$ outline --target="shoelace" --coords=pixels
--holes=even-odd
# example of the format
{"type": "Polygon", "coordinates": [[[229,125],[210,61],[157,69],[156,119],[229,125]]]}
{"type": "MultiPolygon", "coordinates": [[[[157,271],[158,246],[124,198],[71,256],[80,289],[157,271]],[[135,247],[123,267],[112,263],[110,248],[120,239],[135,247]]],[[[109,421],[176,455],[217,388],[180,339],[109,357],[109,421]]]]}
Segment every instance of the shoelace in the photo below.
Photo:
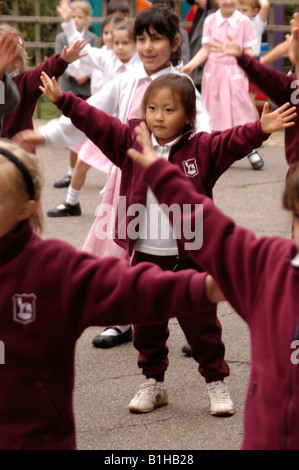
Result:
{"type": "Polygon", "coordinates": [[[226,387],[222,385],[216,385],[214,384],[208,388],[209,392],[214,397],[212,398],[218,401],[225,401],[228,399],[228,395],[226,387]]]}
{"type": "Polygon", "coordinates": [[[145,383],[143,384],[142,384],[136,396],[143,398],[146,397],[151,394],[151,390],[152,392],[155,388],[155,385],[153,384],[145,383]]]}

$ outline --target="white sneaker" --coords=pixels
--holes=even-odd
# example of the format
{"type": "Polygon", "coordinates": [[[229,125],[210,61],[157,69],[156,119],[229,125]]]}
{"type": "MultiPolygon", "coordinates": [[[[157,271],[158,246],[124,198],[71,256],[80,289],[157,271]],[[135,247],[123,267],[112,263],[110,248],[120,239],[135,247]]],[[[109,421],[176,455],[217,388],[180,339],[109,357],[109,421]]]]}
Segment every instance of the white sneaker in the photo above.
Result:
{"type": "Polygon", "coordinates": [[[157,385],[157,381],[153,378],[151,378],[146,380],[140,387],[139,391],[137,393],[131,401],[129,405],[129,409],[131,412],[144,413],[152,411],[156,408],[162,406],[166,405],[168,402],[168,394],[166,388],[159,385],[157,385]]]}
{"type": "Polygon", "coordinates": [[[223,381],[214,381],[206,384],[206,389],[209,400],[210,413],[215,416],[225,416],[234,414],[233,405],[228,388],[223,381]]]}

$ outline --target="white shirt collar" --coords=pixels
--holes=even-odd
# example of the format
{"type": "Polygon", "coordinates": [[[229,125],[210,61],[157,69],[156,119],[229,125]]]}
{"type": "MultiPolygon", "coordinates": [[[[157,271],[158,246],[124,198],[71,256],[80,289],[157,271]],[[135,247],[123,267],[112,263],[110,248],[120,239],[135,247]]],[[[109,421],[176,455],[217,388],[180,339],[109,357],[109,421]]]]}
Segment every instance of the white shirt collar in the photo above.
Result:
{"type": "Polygon", "coordinates": [[[154,134],[152,132],[151,136],[153,147],[156,148],[158,147],[162,149],[169,149],[180,139],[181,135],[180,135],[176,138],[173,141],[169,142],[162,147],[161,147],[156,138],[154,134]]]}
{"type": "Polygon", "coordinates": [[[299,253],[296,254],[296,255],[290,262],[291,265],[296,268],[299,268],[299,253]]]}
{"type": "MultiPolygon", "coordinates": [[[[139,57],[139,61],[136,61],[136,68],[134,68],[134,77],[139,79],[141,78],[148,77],[148,75],[140,58],[139,57]]],[[[166,74],[173,73],[177,73],[175,68],[171,63],[170,66],[159,71],[151,75],[150,78],[153,80],[161,75],[166,74]]]]}
{"type": "Polygon", "coordinates": [[[216,24],[217,28],[219,26],[226,21],[227,21],[231,24],[230,25],[234,27],[240,17],[241,13],[237,10],[235,10],[233,14],[229,17],[228,18],[224,18],[221,13],[220,9],[219,8],[216,12],[216,24]]]}

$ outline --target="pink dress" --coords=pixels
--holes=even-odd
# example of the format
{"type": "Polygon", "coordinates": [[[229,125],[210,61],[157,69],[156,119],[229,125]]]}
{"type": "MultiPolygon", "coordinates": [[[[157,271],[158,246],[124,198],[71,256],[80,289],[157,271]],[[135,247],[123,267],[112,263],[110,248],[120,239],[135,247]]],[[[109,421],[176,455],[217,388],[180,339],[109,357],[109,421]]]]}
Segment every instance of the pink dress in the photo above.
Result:
{"type": "MultiPolygon", "coordinates": [[[[214,52],[210,53],[204,68],[202,83],[202,96],[204,100],[211,117],[212,130],[222,130],[247,123],[255,121],[255,116],[253,106],[249,94],[249,85],[247,77],[241,68],[237,65],[237,61],[234,57],[230,56],[219,57],[220,53],[214,52]]],[[[227,19],[222,16],[219,9],[213,14],[209,15],[205,20],[203,29],[202,44],[211,44],[215,38],[224,41],[228,40],[227,35],[231,36],[236,39],[242,48],[252,47],[254,43],[254,33],[252,24],[249,18],[242,14],[237,10],[227,19]]]]}
{"type": "Polygon", "coordinates": [[[82,146],[78,154],[78,158],[88,165],[96,169],[105,173],[108,173],[111,166],[111,162],[95,144],[88,139],[82,146]]]}
{"type": "MultiPolygon", "coordinates": [[[[117,256],[121,258],[129,259],[127,251],[123,249],[114,242],[113,237],[115,222],[114,214],[116,214],[118,203],[119,190],[122,174],[120,169],[114,165],[104,156],[108,161],[111,167],[108,174],[102,202],[101,204],[111,208],[109,220],[107,224],[107,228],[106,232],[108,236],[104,237],[99,232],[99,228],[101,228],[103,215],[101,213],[97,215],[83,246],[83,250],[94,254],[100,257],[109,256],[117,256]]],[[[129,109],[127,120],[134,118],[141,118],[141,101],[146,89],[151,81],[150,77],[145,77],[140,79],[132,100],[130,110],[129,109]]],[[[94,147],[97,151],[101,152],[98,147],[94,147]]]]}

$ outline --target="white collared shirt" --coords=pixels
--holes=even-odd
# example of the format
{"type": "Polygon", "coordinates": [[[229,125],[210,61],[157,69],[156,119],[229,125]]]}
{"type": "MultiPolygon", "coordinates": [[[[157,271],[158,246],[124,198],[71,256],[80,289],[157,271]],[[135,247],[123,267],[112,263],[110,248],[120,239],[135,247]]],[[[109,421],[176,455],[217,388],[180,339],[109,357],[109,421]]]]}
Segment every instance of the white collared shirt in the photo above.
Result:
{"type": "Polygon", "coordinates": [[[299,253],[296,254],[296,255],[290,262],[291,265],[296,268],[299,268],[299,253]]]}
{"type": "Polygon", "coordinates": [[[253,47],[254,43],[254,36],[253,27],[250,19],[246,16],[239,12],[239,10],[235,10],[233,14],[230,17],[226,18],[222,16],[220,9],[215,12],[216,13],[210,15],[205,19],[202,38],[202,45],[206,44],[210,44],[214,38],[224,41],[227,41],[227,32],[225,27],[221,28],[226,22],[231,28],[235,28],[235,33],[230,32],[240,44],[243,49],[253,47]],[[245,35],[246,39],[244,41],[242,30],[243,32],[243,28],[246,28],[245,35]]]}
{"type": "Polygon", "coordinates": [[[223,17],[223,16],[220,9],[218,10],[217,10],[215,14],[216,16],[216,24],[217,28],[219,26],[226,21],[228,21],[229,22],[231,26],[236,27],[238,20],[242,14],[238,11],[240,10],[235,10],[233,14],[229,17],[227,18],[223,17]]]}
{"type": "MultiPolygon", "coordinates": [[[[139,237],[136,242],[134,248],[137,251],[153,255],[162,256],[176,256],[178,252],[177,244],[175,234],[171,225],[168,217],[163,211],[152,191],[148,188],[147,193],[145,210],[143,216],[140,221],[139,228],[139,237]]],[[[155,136],[152,133],[152,142],[155,150],[159,157],[168,160],[172,146],[180,139],[181,135],[177,137],[177,138],[161,147],[158,142],[155,136]]]]}

